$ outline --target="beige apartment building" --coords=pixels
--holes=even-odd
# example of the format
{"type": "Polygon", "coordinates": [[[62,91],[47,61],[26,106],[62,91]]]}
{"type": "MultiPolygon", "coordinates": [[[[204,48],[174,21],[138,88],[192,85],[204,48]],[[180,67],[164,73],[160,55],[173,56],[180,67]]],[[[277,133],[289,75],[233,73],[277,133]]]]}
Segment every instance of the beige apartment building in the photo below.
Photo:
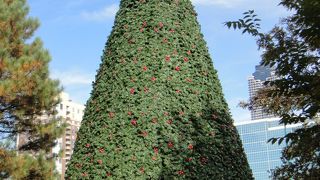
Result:
{"type": "Polygon", "coordinates": [[[61,100],[60,104],[56,107],[57,111],[57,116],[62,117],[63,120],[67,123],[67,127],[65,133],[62,138],[61,138],[57,140],[57,144],[53,149],[53,153],[59,154],[59,153],[63,152],[61,158],[57,158],[56,161],[56,166],[57,170],[61,175],[61,179],[64,179],[64,175],[66,170],[67,165],[72,155],[75,142],[77,133],[80,127],[85,106],[81,104],[73,102],[70,98],[68,94],[63,92],[60,96],[61,100]]]}
{"type": "MultiPolygon", "coordinates": [[[[60,95],[61,102],[56,106],[57,113],[56,117],[61,117],[63,121],[67,123],[65,134],[60,138],[56,140],[56,145],[52,149],[52,154],[57,156],[56,160],[55,165],[56,165],[56,169],[61,175],[61,179],[64,179],[64,174],[68,163],[72,155],[77,133],[80,127],[85,106],[81,104],[72,101],[67,93],[62,92],[60,95]],[[58,155],[63,155],[59,157],[58,155]]],[[[28,134],[24,133],[25,134],[18,134],[16,141],[16,148],[19,148],[28,142],[28,134]]],[[[47,121],[49,118],[46,116],[42,116],[38,119],[43,122],[47,121]]]]}

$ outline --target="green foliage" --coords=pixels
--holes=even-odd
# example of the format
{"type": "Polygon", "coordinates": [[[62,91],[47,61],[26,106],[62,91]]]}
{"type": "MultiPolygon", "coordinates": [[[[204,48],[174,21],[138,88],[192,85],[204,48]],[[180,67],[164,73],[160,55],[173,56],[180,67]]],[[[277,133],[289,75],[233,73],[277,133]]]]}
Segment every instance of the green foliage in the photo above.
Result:
{"type": "MultiPolygon", "coordinates": [[[[270,142],[287,143],[287,147],[283,150],[282,157],[283,165],[272,172],[275,179],[308,179],[320,176],[320,145],[319,141],[320,135],[320,125],[318,119],[320,111],[320,17],[320,4],[318,0],[282,0],[280,4],[293,11],[293,15],[283,19],[281,23],[273,28],[269,33],[263,34],[258,31],[259,26],[250,27],[254,33],[249,33],[257,38],[258,47],[264,49],[261,65],[274,66],[279,79],[270,82],[266,82],[267,87],[259,91],[256,97],[250,100],[250,102],[243,105],[250,109],[254,106],[261,106],[268,112],[281,117],[281,124],[287,125],[299,123],[303,124],[303,127],[283,137],[270,139],[270,142]]],[[[229,28],[234,24],[241,29],[246,29],[246,26],[238,26],[239,21],[225,23],[229,28]]],[[[246,22],[251,24],[252,20],[246,22]]],[[[253,13],[251,10],[248,14],[253,13]]]]}
{"type": "MultiPolygon", "coordinates": [[[[25,0],[0,0],[0,132],[2,138],[13,138],[22,133],[27,134],[28,139],[27,143],[23,145],[19,151],[32,152],[33,156],[21,154],[17,155],[6,148],[0,149],[4,154],[10,154],[10,157],[14,157],[18,161],[7,162],[3,161],[1,165],[6,168],[1,168],[0,174],[5,174],[15,179],[19,179],[35,177],[34,170],[39,177],[48,177],[53,174],[48,171],[46,167],[46,163],[54,163],[50,158],[40,153],[50,153],[51,148],[54,144],[54,141],[63,133],[63,126],[59,119],[52,118],[55,114],[55,106],[59,101],[58,96],[61,90],[58,82],[49,78],[48,66],[50,59],[48,51],[44,49],[42,42],[39,38],[31,39],[35,30],[39,27],[39,22],[35,19],[28,17],[29,10],[25,0]],[[13,172],[14,165],[18,167],[19,172],[24,172],[19,178],[15,169],[13,172]],[[31,163],[23,165],[15,163],[21,163],[20,160],[31,163]],[[45,176],[44,173],[50,173],[45,176]]],[[[52,172],[52,167],[50,166],[52,172]]]]}
{"type": "Polygon", "coordinates": [[[231,119],[227,105],[223,96],[221,86],[196,19],[196,14],[189,0],[178,1],[166,0],[162,1],[150,0],[122,0],[116,18],[114,27],[106,45],[99,71],[93,84],[93,90],[87,104],[82,124],[77,136],[77,140],[73,154],[66,173],[66,179],[212,179],[252,179],[252,174],[242,147],[240,139],[231,119]]]}
{"type": "MultiPolygon", "coordinates": [[[[0,132],[10,134],[14,134],[27,131],[35,136],[39,134],[39,126],[47,126],[47,124],[35,119],[41,116],[54,114],[54,108],[58,101],[57,97],[60,90],[58,86],[58,82],[50,79],[49,78],[48,64],[50,60],[49,53],[43,47],[39,37],[27,44],[25,41],[32,37],[33,33],[39,25],[37,20],[27,17],[28,9],[24,1],[19,1],[1,0],[0,3],[0,87],[0,123],[1,127],[0,132]]],[[[53,121],[52,123],[57,123],[53,121]]]]}
{"type": "Polygon", "coordinates": [[[58,179],[59,175],[55,172],[55,168],[54,161],[48,160],[45,154],[41,153],[37,157],[24,153],[18,154],[14,151],[7,151],[0,148],[0,170],[1,168],[0,178],[8,178],[20,180],[28,180],[32,179],[43,180],[51,180],[58,179]]]}
{"type": "Polygon", "coordinates": [[[260,24],[258,23],[262,20],[258,18],[257,17],[257,16],[254,11],[255,10],[250,10],[248,11],[243,13],[244,17],[243,18],[238,20],[239,21],[231,21],[223,23],[230,29],[230,28],[237,29],[243,29],[242,34],[247,33],[252,35],[255,36],[259,35],[260,24]]]}

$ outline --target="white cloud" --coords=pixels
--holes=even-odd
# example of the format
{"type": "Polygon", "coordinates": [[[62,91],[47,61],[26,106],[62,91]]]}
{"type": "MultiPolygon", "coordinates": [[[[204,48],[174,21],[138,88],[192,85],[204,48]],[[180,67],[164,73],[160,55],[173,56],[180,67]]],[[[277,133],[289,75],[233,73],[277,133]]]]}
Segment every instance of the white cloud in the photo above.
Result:
{"type": "Polygon", "coordinates": [[[80,87],[76,88],[64,88],[64,90],[63,91],[68,93],[70,95],[70,99],[72,99],[72,101],[83,104],[85,104],[88,99],[89,99],[91,90],[93,88],[89,87],[80,87]]]}
{"type": "Polygon", "coordinates": [[[78,69],[71,69],[67,70],[54,70],[51,74],[51,78],[56,79],[58,79],[63,87],[63,91],[67,92],[70,96],[73,101],[84,104],[90,96],[90,92],[92,88],[92,82],[94,79],[94,74],[90,73],[86,73],[85,71],[78,69]]]}
{"type": "Polygon", "coordinates": [[[191,0],[194,5],[197,6],[212,6],[226,8],[239,8],[247,10],[248,9],[253,9],[261,11],[266,11],[269,15],[271,11],[272,12],[274,12],[270,14],[278,13],[279,14],[280,13],[276,11],[280,11],[283,15],[283,12],[285,12],[285,10],[282,6],[280,7],[278,6],[279,2],[279,0],[264,0],[260,1],[256,0],[191,0]]]}
{"type": "Polygon", "coordinates": [[[50,76],[54,79],[56,79],[60,80],[60,81],[63,86],[67,86],[84,85],[91,85],[92,82],[94,78],[94,76],[89,74],[84,73],[77,70],[70,70],[72,71],[67,71],[63,72],[59,71],[53,71],[52,75],[50,76]]]}
{"type": "Polygon", "coordinates": [[[234,7],[242,3],[245,0],[192,0],[193,4],[196,5],[210,6],[213,5],[225,7],[229,8],[234,7]]]}
{"type": "Polygon", "coordinates": [[[118,4],[114,4],[107,6],[100,10],[90,12],[86,12],[88,11],[82,13],[82,17],[86,20],[93,21],[104,21],[114,17],[117,12],[119,8],[118,4]]]}

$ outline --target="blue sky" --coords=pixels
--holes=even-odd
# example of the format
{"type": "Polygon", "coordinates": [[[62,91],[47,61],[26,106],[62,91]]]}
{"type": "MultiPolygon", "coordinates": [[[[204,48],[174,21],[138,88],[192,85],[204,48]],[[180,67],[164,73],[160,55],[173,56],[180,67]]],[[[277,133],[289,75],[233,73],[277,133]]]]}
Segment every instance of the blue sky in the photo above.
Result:
{"type": "MultiPolygon", "coordinates": [[[[91,88],[91,84],[101,61],[102,51],[112,28],[115,14],[117,11],[120,0],[28,0],[30,8],[30,16],[37,17],[42,24],[36,33],[44,42],[45,47],[49,50],[52,57],[50,65],[51,76],[56,79],[60,79],[65,91],[69,93],[74,102],[85,103],[90,94],[91,88]]],[[[198,18],[215,67],[218,71],[219,77],[221,81],[224,93],[232,113],[234,120],[237,122],[250,119],[249,111],[237,107],[238,101],[248,99],[248,88],[247,79],[254,71],[254,67],[260,62],[260,53],[257,48],[254,38],[247,35],[241,35],[240,31],[228,30],[222,23],[229,20],[235,20],[242,17],[242,13],[250,9],[254,9],[262,20],[262,31],[266,32],[272,28],[281,18],[289,14],[284,8],[278,5],[280,0],[192,0],[198,14],[198,18]]]]}

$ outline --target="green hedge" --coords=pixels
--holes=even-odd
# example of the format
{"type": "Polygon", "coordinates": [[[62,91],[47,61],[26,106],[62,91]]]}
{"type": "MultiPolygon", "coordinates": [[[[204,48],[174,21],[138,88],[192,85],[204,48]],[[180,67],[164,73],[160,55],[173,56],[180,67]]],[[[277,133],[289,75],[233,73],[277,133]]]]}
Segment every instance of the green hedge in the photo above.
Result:
{"type": "Polygon", "coordinates": [[[114,26],[103,53],[102,62],[94,83],[90,99],[88,100],[82,125],[79,131],[75,148],[66,175],[66,179],[103,179],[107,178],[116,179],[252,179],[252,174],[242,147],[240,139],[231,119],[227,104],[223,96],[222,89],[200,29],[193,6],[189,0],[122,0],[116,18],[114,26]]]}

